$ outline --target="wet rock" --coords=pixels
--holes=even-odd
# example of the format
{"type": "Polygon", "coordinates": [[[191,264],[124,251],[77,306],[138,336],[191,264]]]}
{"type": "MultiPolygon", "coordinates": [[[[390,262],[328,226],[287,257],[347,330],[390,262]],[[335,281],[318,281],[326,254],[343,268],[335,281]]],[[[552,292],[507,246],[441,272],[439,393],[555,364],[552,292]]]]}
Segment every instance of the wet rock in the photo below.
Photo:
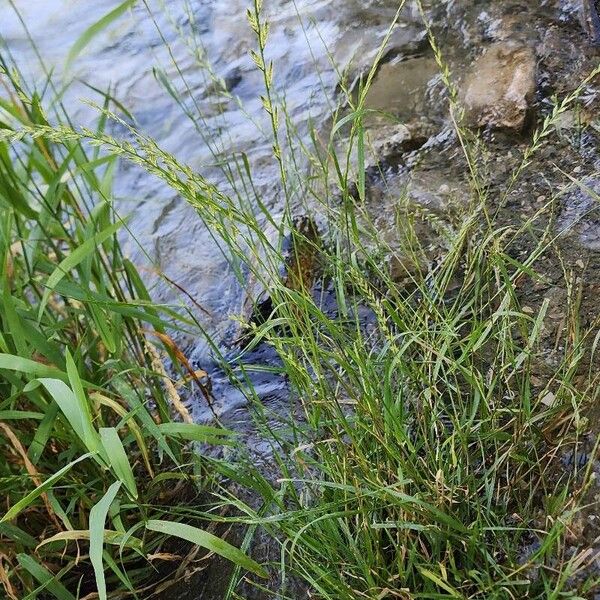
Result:
{"type": "Polygon", "coordinates": [[[600,250],[600,180],[585,177],[579,184],[574,184],[573,188],[564,197],[562,210],[558,220],[558,226],[560,234],[575,240],[582,248],[596,251],[600,250]]]}
{"type": "Polygon", "coordinates": [[[377,127],[368,133],[369,148],[373,150],[373,156],[368,157],[366,169],[376,168],[380,165],[386,166],[398,164],[405,154],[416,151],[424,145],[436,131],[433,125],[426,120],[416,120],[407,123],[377,127]]]}
{"type": "Polygon", "coordinates": [[[286,287],[295,291],[310,291],[314,285],[318,270],[319,249],[321,244],[318,228],[314,220],[308,216],[302,216],[294,219],[293,230],[287,240],[284,249],[285,259],[283,283],[286,287]]]}
{"type": "Polygon", "coordinates": [[[409,284],[413,275],[419,271],[426,272],[443,248],[447,248],[454,236],[452,228],[453,215],[468,203],[469,187],[452,173],[435,169],[413,170],[409,176],[405,173],[391,174],[383,180],[372,182],[367,194],[366,210],[377,236],[367,235],[363,241],[364,246],[375,254],[384,251],[390,276],[398,283],[409,284]]]}
{"type": "MultiPolygon", "coordinates": [[[[366,97],[366,108],[386,114],[391,114],[402,119],[410,119],[428,112],[428,92],[429,82],[438,74],[438,68],[433,56],[428,55],[423,56],[399,57],[381,65],[366,97]]],[[[389,122],[389,117],[382,117],[389,122]]]]}
{"type": "MultiPolygon", "coordinates": [[[[322,244],[317,225],[311,217],[305,216],[299,216],[294,219],[291,229],[283,241],[282,256],[283,260],[279,268],[279,279],[284,286],[293,291],[308,293],[312,290],[319,273],[319,249],[322,244]]],[[[250,273],[246,286],[240,318],[241,322],[248,324],[252,323],[257,324],[265,322],[273,312],[273,305],[266,281],[260,281],[250,273]]],[[[251,339],[241,330],[233,336],[235,345],[244,346],[251,339]]],[[[272,231],[266,234],[274,248],[278,243],[278,232],[272,231]]],[[[268,278],[269,274],[265,271],[264,276],[268,278]]],[[[260,262],[257,267],[261,269],[260,262]]],[[[259,260],[265,260],[263,256],[259,260]]]]}
{"type": "Polygon", "coordinates": [[[536,59],[532,48],[522,43],[511,41],[504,41],[491,45],[473,65],[471,71],[466,79],[462,96],[467,124],[473,127],[488,127],[521,130],[524,126],[529,109],[535,93],[536,77],[536,59]]]}
{"type": "Polygon", "coordinates": [[[582,6],[580,11],[582,24],[588,35],[595,44],[600,45],[600,0],[582,0],[582,6]]]}
{"type": "Polygon", "coordinates": [[[378,162],[386,159],[391,156],[396,156],[403,153],[408,145],[410,145],[412,137],[411,132],[407,126],[403,124],[398,125],[376,128],[374,135],[369,134],[371,145],[378,162]]]}

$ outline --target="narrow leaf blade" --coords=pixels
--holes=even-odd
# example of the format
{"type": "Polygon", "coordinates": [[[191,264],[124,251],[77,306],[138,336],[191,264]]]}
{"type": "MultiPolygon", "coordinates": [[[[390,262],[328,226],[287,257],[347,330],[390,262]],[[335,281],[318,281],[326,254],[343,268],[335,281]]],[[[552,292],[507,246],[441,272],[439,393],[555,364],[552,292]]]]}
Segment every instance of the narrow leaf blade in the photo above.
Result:
{"type": "Polygon", "coordinates": [[[125,486],[129,493],[133,498],[137,498],[138,496],[135,480],[131,467],[121,440],[116,429],[112,428],[101,428],[100,431],[101,442],[108,460],[108,464],[118,478],[125,486]]]}
{"type": "Polygon", "coordinates": [[[104,573],[103,554],[105,529],[105,523],[108,511],[118,492],[121,486],[121,482],[117,481],[112,484],[100,501],[94,505],[90,511],[89,523],[90,535],[90,560],[94,569],[98,593],[100,600],[106,600],[107,596],[106,585],[104,573]]]}
{"type": "Polygon", "coordinates": [[[261,577],[265,578],[268,576],[264,568],[239,549],[225,541],[201,529],[186,524],[169,521],[159,520],[149,520],[146,525],[147,529],[168,535],[175,536],[207,549],[229,560],[247,570],[261,577]]]}
{"type": "Polygon", "coordinates": [[[39,486],[19,501],[0,519],[0,523],[8,521],[15,518],[23,509],[27,507],[42,494],[49,489],[65,474],[76,464],[92,456],[92,453],[86,453],[61,469],[47,479],[39,486]]]}
{"type": "Polygon", "coordinates": [[[76,41],[71,48],[67,57],[65,65],[65,70],[67,70],[75,59],[87,45],[91,42],[93,38],[119,17],[129,8],[134,5],[135,0],[126,0],[109,12],[96,22],[87,28],[76,41]]]}

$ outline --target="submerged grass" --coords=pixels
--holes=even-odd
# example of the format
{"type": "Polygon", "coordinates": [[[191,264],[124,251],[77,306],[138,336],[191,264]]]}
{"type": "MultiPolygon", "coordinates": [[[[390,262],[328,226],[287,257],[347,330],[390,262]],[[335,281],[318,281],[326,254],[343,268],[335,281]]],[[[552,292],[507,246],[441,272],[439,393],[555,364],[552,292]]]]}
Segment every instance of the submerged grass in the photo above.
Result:
{"type": "MultiPolygon", "coordinates": [[[[7,395],[2,404],[10,500],[12,507],[31,486],[22,474],[61,473],[61,488],[39,486],[35,506],[26,501],[27,529],[20,520],[2,531],[11,543],[8,566],[0,574],[6,590],[33,589],[33,580],[60,599],[75,593],[81,576],[75,553],[59,574],[45,566],[63,552],[39,556],[34,538],[45,538],[44,552],[51,552],[55,542],[89,536],[91,561],[99,575],[102,557],[112,571],[110,578],[131,590],[127,566],[137,569],[138,543],[151,552],[161,541],[136,537],[143,531],[169,531],[154,520],[157,489],[143,479],[159,468],[153,461],[162,450],[180,478],[181,449],[170,440],[169,404],[147,350],[142,321],[166,333],[165,316],[152,304],[134,267],[120,255],[107,185],[95,169],[123,156],[168,184],[194,207],[226,248],[243,285],[251,278],[269,291],[268,312],[247,324],[246,354],[261,343],[275,348],[293,396],[305,413],[284,432],[266,426],[281,474],[272,482],[246,464],[209,463],[263,500],[259,511],[222,489],[221,501],[238,512],[225,520],[265,529],[282,548],[277,583],[285,594],[288,575],[305,580],[314,596],[327,599],[386,598],[587,598],[600,584],[585,569],[594,557],[572,534],[594,478],[592,460],[565,471],[560,459],[566,447],[577,457],[589,425],[584,415],[598,397],[598,317],[584,328],[579,317],[580,283],[565,269],[561,283],[568,292],[564,326],[555,345],[562,350],[550,376],[543,376],[548,301],[525,300],[522,290],[544,276],[539,261],[558,252],[549,204],[523,224],[507,220],[479,168],[479,141],[463,126],[449,71],[433,36],[429,38],[447,88],[455,134],[462,148],[470,198],[444,231],[448,243],[433,261],[414,227],[417,219],[434,220],[429,214],[401,215],[401,249],[382,241],[366,210],[366,97],[377,63],[356,98],[344,97],[327,141],[286,147],[296,132],[277,101],[272,66],[264,59],[268,28],[257,0],[248,16],[259,43],[254,59],[268,89],[263,101],[273,128],[274,153],[286,202],[282,220],[276,220],[257,196],[251,205],[252,173],[248,163],[231,156],[225,175],[234,193],[225,193],[104,107],[100,113],[125,127],[132,141],[123,142],[103,132],[47,124],[34,98],[20,109],[21,101],[7,105],[18,122],[4,130],[3,176],[10,193],[4,198],[3,347],[7,395]],[[309,197],[325,219],[320,238],[294,224],[293,199],[309,197]],[[102,198],[82,208],[67,172],[102,198]],[[104,532],[105,544],[116,543],[120,553],[111,555],[96,542],[108,517],[114,528],[104,532]],[[401,281],[380,257],[401,256],[401,281]],[[38,524],[40,510],[56,522],[49,539],[47,518],[38,524]],[[265,234],[265,221],[277,228],[276,239],[265,234]],[[307,262],[319,265],[320,275],[307,273],[307,262]],[[128,461],[121,444],[137,448],[128,461]],[[312,167],[307,175],[297,167],[302,159],[312,167]],[[285,238],[291,239],[291,254],[281,252],[285,238]],[[22,447],[7,433],[17,427],[22,447]],[[57,144],[64,156],[52,159],[57,144]]],[[[578,97],[574,93],[548,115],[506,186],[512,188],[559,117],[578,97]]],[[[260,402],[243,359],[229,377],[253,401],[260,402]]],[[[262,575],[260,568],[230,547],[219,553],[262,575]]],[[[178,536],[198,544],[217,541],[177,525],[178,536]]],[[[214,441],[224,435],[218,430],[196,429],[214,441]]],[[[235,572],[227,596],[235,598],[239,574],[235,572]]],[[[270,590],[257,588],[256,597],[266,596],[270,590]]]]}

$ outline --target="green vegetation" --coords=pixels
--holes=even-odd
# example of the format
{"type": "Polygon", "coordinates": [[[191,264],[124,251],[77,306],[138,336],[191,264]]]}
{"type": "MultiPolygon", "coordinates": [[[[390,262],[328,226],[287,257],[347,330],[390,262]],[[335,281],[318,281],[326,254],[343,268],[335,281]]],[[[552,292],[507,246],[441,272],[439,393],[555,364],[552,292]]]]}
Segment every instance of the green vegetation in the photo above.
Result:
{"type": "MultiPolygon", "coordinates": [[[[261,575],[264,571],[238,549],[193,525],[207,521],[184,504],[195,502],[209,480],[202,462],[185,440],[215,444],[232,444],[231,434],[221,428],[171,422],[177,410],[189,422],[189,417],[176,389],[166,375],[155,339],[177,366],[177,348],[165,332],[195,325],[167,307],[153,304],[135,266],[122,255],[116,233],[126,224],[115,214],[110,199],[116,156],[85,150],[79,142],[49,143],[42,138],[0,145],[1,276],[0,347],[1,390],[0,425],[3,461],[0,466],[0,477],[5,513],[0,522],[1,581],[8,599],[51,596],[61,599],[82,597],[97,587],[101,599],[109,588],[133,591],[151,580],[155,586],[160,575],[148,566],[146,556],[155,553],[168,535],[190,540],[261,575]],[[173,497],[183,500],[183,505],[172,510],[173,497]],[[185,518],[185,524],[171,521],[185,518]]],[[[1,124],[5,131],[48,124],[37,95],[29,96],[4,64],[10,99],[1,101],[6,118],[1,124]]],[[[97,135],[107,120],[101,119],[97,135]]]]}
{"type": "MultiPolygon", "coordinates": [[[[264,61],[268,37],[257,0],[248,18],[259,42],[254,60],[265,77],[264,107],[272,118],[274,152],[286,200],[283,219],[277,222],[258,198],[248,198],[253,176],[243,157],[231,156],[225,172],[234,193],[226,194],[120,118],[107,98],[94,132],[45,118],[38,95],[26,93],[4,63],[9,99],[1,100],[0,195],[2,271],[0,440],[4,457],[0,479],[7,510],[0,526],[0,581],[9,597],[82,597],[96,589],[147,597],[143,587],[155,581],[146,555],[165,551],[165,536],[171,535],[202,546],[237,563],[226,597],[233,598],[242,572],[264,575],[263,567],[202,528],[210,520],[247,525],[246,548],[259,527],[281,546],[281,563],[272,565],[284,588],[289,575],[304,581],[319,599],[387,598],[585,598],[600,583],[581,571],[590,559],[587,552],[569,552],[571,528],[588,501],[594,461],[565,470],[560,460],[563,447],[577,455],[588,424],[585,413],[598,399],[598,317],[584,328],[579,318],[579,286],[565,266],[560,284],[567,290],[566,323],[554,345],[562,351],[551,375],[541,373],[548,301],[526,306],[522,290],[542,277],[540,260],[560,255],[551,217],[552,199],[525,223],[509,223],[502,215],[502,198],[489,198],[485,172],[480,167],[480,140],[460,126],[460,110],[441,52],[430,39],[448,91],[471,197],[448,225],[427,212],[406,213],[404,191],[398,190],[400,248],[382,240],[366,208],[366,95],[378,65],[374,65],[356,97],[348,91],[336,112],[329,139],[292,151],[282,142],[296,136],[272,89],[272,67],[264,61]],[[111,182],[119,158],[135,163],[176,190],[225,243],[242,284],[249,275],[269,291],[269,313],[247,324],[245,354],[262,343],[273,347],[304,417],[283,430],[269,427],[260,409],[255,416],[275,448],[280,477],[273,483],[242,458],[228,464],[196,455],[181,439],[235,445],[225,429],[183,423],[169,426],[180,402],[148,334],[157,332],[175,371],[187,369],[169,340],[180,329],[200,331],[193,319],[152,302],[134,266],[121,253],[117,233],[124,225],[111,204],[111,182]],[[433,261],[415,228],[423,220],[445,237],[444,252],[433,261]],[[320,235],[294,223],[303,202],[311,209],[318,206],[325,223],[320,235]],[[119,140],[104,131],[109,119],[126,127],[130,141],[119,140]],[[222,511],[191,509],[201,484],[202,495],[222,511]],[[232,481],[259,501],[248,504],[230,490],[232,481]],[[382,257],[397,258],[403,272],[399,279],[382,257]],[[172,484],[189,502],[173,507],[172,484]],[[265,221],[278,231],[275,239],[265,234],[265,221]],[[309,165],[308,172],[297,169],[301,159],[309,165]],[[290,239],[291,256],[280,249],[290,239]]],[[[559,118],[577,99],[579,90],[557,104],[538,129],[520,167],[507,177],[506,186],[512,189],[559,118]]],[[[251,366],[225,365],[232,381],[260,408],[257,392],[248,385],[251,366]]]]}

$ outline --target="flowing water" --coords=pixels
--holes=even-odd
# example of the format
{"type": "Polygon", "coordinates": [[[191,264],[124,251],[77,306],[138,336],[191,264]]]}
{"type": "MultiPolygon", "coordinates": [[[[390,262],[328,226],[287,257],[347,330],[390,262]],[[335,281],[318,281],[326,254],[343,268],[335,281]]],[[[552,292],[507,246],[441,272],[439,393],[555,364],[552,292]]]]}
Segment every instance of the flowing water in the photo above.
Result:
{"type": "MultiPolygon", "coordinates": [[[[197,170],[217,181],[223,178],[215,163],[215,155],[231,156],[233,152],[247,152],[256,166],[255,177],[267,203],[277,212],[277,174],[273,167],[268,120],[259,97],[265,92],[261,76],[248,53],[257,46],[246,17],[246,0],[202,0],[185,2],[141,2],[84,51],[65,75],[112,92],[133,114],[140,129],[154,137],[160,145],[197,170]],[[188,118],[159,82],[163,75],[181,95],[183,102],[195,119],[188,118]],[[221,78],[232,97],[219,92],[215,77],[221,78]]],[[[264,3],[271,28],[267,56],[276,63],[276,86],[285,96],[288,111],[296,124],[305,129],[309,119],[319,122],[327,118],[338,79],[331,63],[362,69],[371,61],[394,13],[393,2],[366,2],[359,0],[282,0],[264,3]]],[[[133,214],[133,230],[160,269],[181,285],[214,316],[207,325],[209,330],[218,330],[224,316],[238,309],[239,293],[234,278],[212,237],[190,207],[152,179],[125,165],[117,180],[122,212],[133,214]]],[[[83,30],[107,12],[116,2],[17,0],[17,5],[48,67],[62,68],[67,53],[83,30]]],[[[6,5],[0,13],[1,32],[9,49],[34,80],[40,79],[40,71],[15,13],[6,5]]],[[[95,115],[81,100],[89,97],[99,103],[99,97],[75,80],[64,101],[77,122],[89,123],[95,115]]],[[[421,30],[413,10],[394,36],[395,44],[409,43],[421,30]]],[[[159,290],[162,298],[171,300],[175,297],[166,289],[159,290]]]]}
{"type": "MultiPolygon", "coordinates": [[[[7,1],[0,8],[1,33],[7,49],[23,70],[27,81],[41,84],[48,69],[55,69],[54,81],[72,81],[62,100],[75,123],[92,126],[98,114],[85,100],[101,103],[102,99],[84,84],[110,91],[133,115],[140,130],[152,136],[165,149],[227,190],[231,187],[217,163],[219,158],[247,152],[253,167],[254,182],[262,198],[275,215],[282,210],[278,171],[272,156],[270,125],[259,96],[265,92],[262,77],[249,54],[257,42],[246,18],[246,0],[206,0],[178,2],[139,2],[86,48],[65,71],[67,53],[84,30],[119,3],[61,0],[18,0],[15,4],[28,31],[7,1]],[[161,83],[168,80],[181,101],[177,103],[161,83]],[[28,36],[34,40],[45,65],[39,63],[28,36]]],[[[310,123],[324,124],[330,116],[339,79],[337,69],[361,73],[371,64],[397,10],[394,2],[351,0],[281,0],[265,2],[265,15],[271,25],[266,58],[276,63],[275,87],[302,136],[310,123]]],[[[219,245],[193,209],[163,184],[125,163],[115,180],[119,212],[132,215],[131,229],[135,238],[125,237],[126,248],[154,284],[153,297],[168,302],[187,300],[177,289],[151,275],[161,270],[207,311],[197,314],[209,334],[226,343],[231,329],[231,315],[239,313],[244,295],[219,245]]],[[[407,7],[389,42],[393,48],[410,48],[423,39],[425,32],[414,7],[407,7]]],[[[237,407],[245,405],[243,394],[231,389],[219,369],[212,373],[218,411],[237,416],[237,407]]],[[[203,339],[189,341],[189,352],[199,367],[211,370],[211,359],[203,339]]],[[[272,380],[263,382],[258,378],[257,389],[275,393],[281,386],[272,380]]],[[[201,404],[196,406],[198,419],[211,418],[201,404]]],[[[247,422],[247,415],[240,413],[239,420],[247,422]]]]}

